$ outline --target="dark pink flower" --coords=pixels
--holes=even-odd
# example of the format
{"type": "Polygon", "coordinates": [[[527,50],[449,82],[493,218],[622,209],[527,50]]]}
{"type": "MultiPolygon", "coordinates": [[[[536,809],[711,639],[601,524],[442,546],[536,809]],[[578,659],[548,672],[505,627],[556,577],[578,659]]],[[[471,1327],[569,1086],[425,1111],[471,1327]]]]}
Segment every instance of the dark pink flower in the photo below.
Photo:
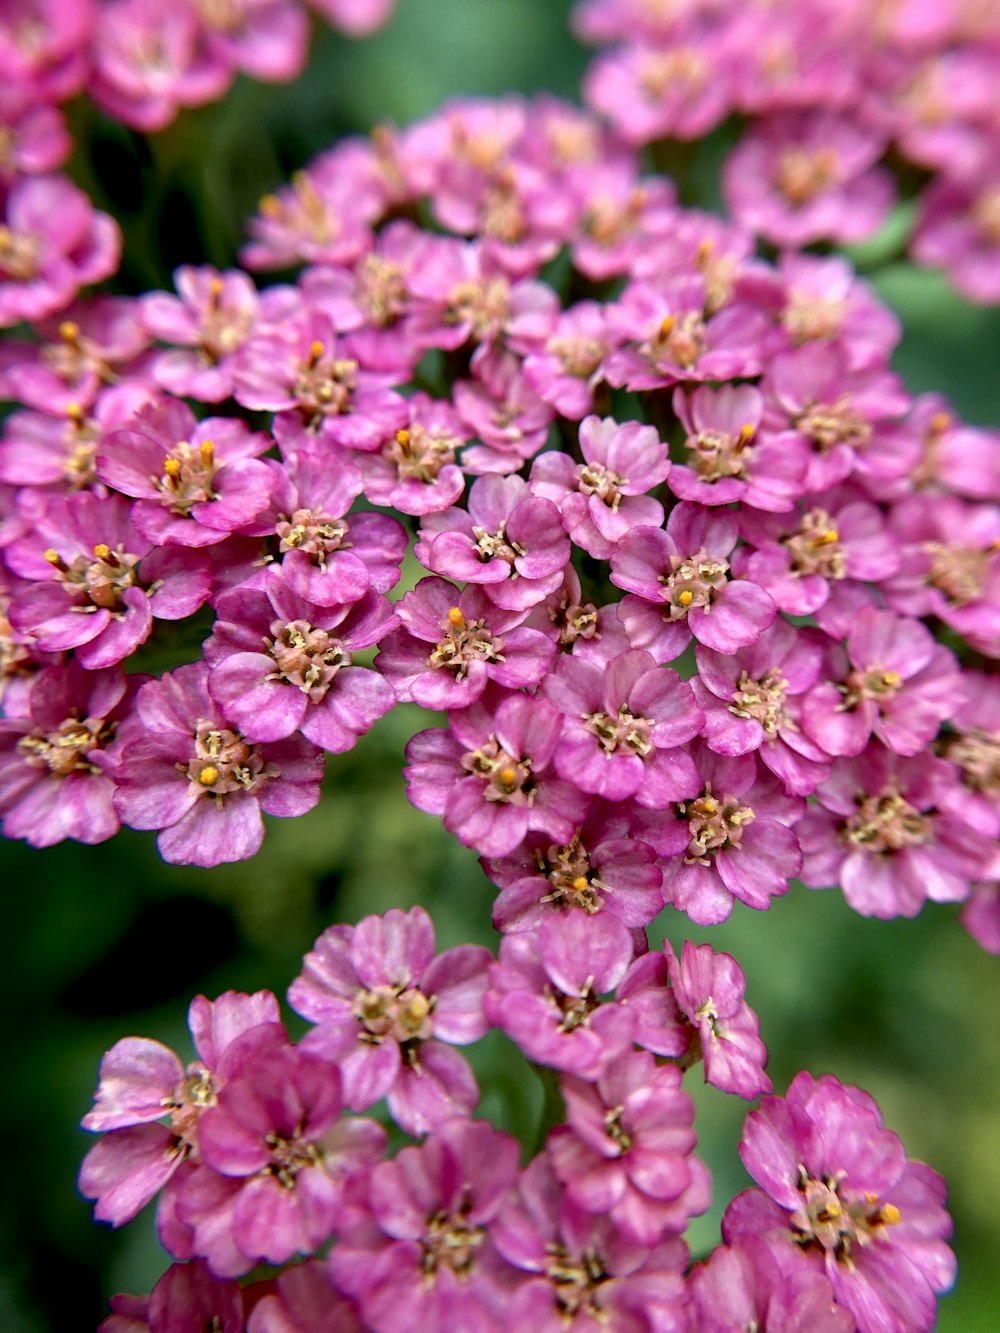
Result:
{"type": "Polygon", "coordinates": [[[745,1235],[792,1239],[796,1245],[800,1266],[825,1271],[838,1303],[852,1313],[861,1328],[877,1328],[896,1333],[931,1329],[935,1314],[935,1295],[949,1288],[954,1278],[955,1258],[945,1241],[953,1227],[944,1206],[944,1180],[924,1164],[908,1161],[898,1137],[884,1128],[877,1104],[858,1087],[842,1085],[829,1074],[816,1081],[804,1071],[793,1080],[786,1098],[767,1097],[747,1117],[740,1146],[741,1160],[762,1189],[745,1191],[731,1203],[723,1219],[723,1238],[730,1243],[745,1235]]]}
{"type": "Polygon", "coordinates": [[[407,400],[410,422],[383,441],[377,453],[361,453],[357,460],[363,476],[365,496],[374,504],[390,506],[404,513],[418,516],[447,509],[457,503],[464,488],[464,475],[455,460],[457,450],[467,442],[467,433],[451,405],[418,392],[407,400]]]}
{"type": "Polygon", "coordinates": [[[680,1087],[681,1073],[675,1066],[658,1066],[648,1051],[626,1052],[610,1062],[595,1084],[564,1074],[561,1083],[568,1123],[556,1127],[549,1135],[547,1154],[571,1204],[589,1213],[607,1215],[626,1239],[647,1249],[659,1243],[664,1234],[681,1235],[691,1217],[705,1210],[709,1201],[709,1181],[704,1166],[692,1155],[696,1140],[692,1126],[693,1104],[680,1087]]]}
{"type": "Polygon", "coordinates": [[[190,1263],[171,1265],[157,1282],[148,1299],[120,1295],[110,1298],[112,1314],[99,1325],[98,1333],[198,1333],[208,1327],[220,1333],[244,1333],[244,1295],[234,1280],[215,1277],[203,1261],[195,1260],[190,1263]]]}
{"type": "Polygon", "coordinates": [[[464,844],[489,857],[505,856],[514,851],[528,833],[535,830],[561,842],[569,842],[587,804],[578,789],[550,771],[562,735],[563,715],[545,700],[516,695],[500,698],[490,690],[477,703],[449,715],[449,729],[419,732],[407,745],[407,794],[412,804],[430,814],[443,815],[445,827],[464,844]]]}
{"type": "Polygon", "coordinates": [[[490,970],[490,988],[484,1000],[484,1011],[492,1023],[505,1031],[530,1060],[589,1079],[596,1078],[608,1061],[628,1047],[632,1039],[632,1013],[614,1002],[602,1003],[600,997],[615,989],[632,960],[634,948],[631,932],[608,912],[591,918],[582,913],[548,914],[536,930],[506,934],[501,942],[498,961],[490,970]]]}
{"type": "Polygon", "coordinates": [[[322,935],[304,961],[302,974],[290,985],[289,1003],[316,1026],[305,1037],[302,1047],[336,1063],[342,1075],[345,1104],[360,1111],[387,1096],[390,1114],[408,1133],[419,1135],[439,1127],[453,1115],[472,1113],[479,1093],[466,1061],[450,1047],[469,1044],[484,1035],[490,1026],[482,1007],[491,955],[485,949],[470,945],[459,946],[434,956],[434,929],[425,910],[415,906],[408,914],[393,908],[382,917],[366,917],[355,927],[334,925],[322,935]]]}
{"type": "Polygon", "coordinates": [[[207,689],[208,667],[202,662],[180,667],[139,690],[134,717],[120,731],[115,743],[115,809],[129,827],[160,830],[156,843],[163,858],[174,863],[210,866],[251,857],[260,847],[264,832],[261,813],[295,817],[312,808],[318,800],[322,769],[321,752],[298,735],[263,747],[251,745],[232,729],[207,689]]]}
{"type": "Polygon", "coordinates": [[[517,1143],[484,1123],[454,1117],[418,1147],[404,1147],[392,1161],[381,1163],[373,1170],[366,1208],[347,1212],[338,1222],[339,1239],[328,1260],[337,1286],[357,1301],[366,1325],[383,1333],[412,1333],[416,1329],[462,1329],[474,1333],[498,1333],[505,1326],[505,1309],[511,1273],[490,1239],[490,1225],[517,1178],[517,1143]]]}
{"type": "Polygon", "coordinates": [[[768,1240],[749,1234],[735,1237],[731,1245],[716,1246],[705,1262],[696,1266],[688,1276],[693,1318],[700,1333],[732,1333],[735,1329],[765,1328],[771,1333],[855,1333],[856,1323],[848,1311],[836,1303],[831,1285],[824,1274],[807,1265],[798,1265],[793,1257],[795,1252],[774,1239],[768,1240]]]}

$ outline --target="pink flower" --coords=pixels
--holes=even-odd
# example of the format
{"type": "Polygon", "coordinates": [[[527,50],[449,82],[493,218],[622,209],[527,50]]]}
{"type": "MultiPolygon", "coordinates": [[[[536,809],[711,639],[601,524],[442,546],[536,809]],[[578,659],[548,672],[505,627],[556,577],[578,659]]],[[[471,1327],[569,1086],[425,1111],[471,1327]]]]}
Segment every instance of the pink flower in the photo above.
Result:
{"type": "Polygon", "coordinates": [[[346,1212],[338,1224],[339,1239],[329,1258],[336,1285],[357,1301],[366,1325],[383,1333],[452,1328],[497,1333],[503,1328],[510,1272],[490,1239],[490,1225],[517,1178],[517,1143],[484,1123],[454,1117],[417,1147],[404,1147],[392,1161],[380,1163],[372,1173],[366,1208],[346,1212]]]}
{"type": "Polygon", "coordinates": [[[342,1076],[345,1102],[354,1110],[363,1110],[387,1096],[390,1114],[404,1130],[416,1136],[438,1128],[453,1115],[473,1112],[479,1092],[467,1063],[451,1046],[468,1044],[483,1036],[490,1026],[481,1006],[487,986],[488,951],[475,946],[459,946],[434,956],[434,929],[425,910],[415,906],[408,914],[393,908],[382,917],[365,917],[356,927],[334,926],[324,932],[304,961],[303,971],[288,990],[291,1007],[316,1024],[301,1045],[337,1065],[342,1076]]]}
{"type": "Polygon", "coordinates": [[[211,1327],[221,1333],[244,1333],[244,1293],[234,1281],[214,1276],[203,1261],[196,1260],[189,1264],[172,1264],[157,1282],[148,1299],[121,1295],[110,1298],[112,1314],[98,1327],[98,1333],[187,1333],[188,1329],[211,1327]]]}
{"type": "Polygon", "coordinates": [[[793,1239],[800,1266],[826,1272],[836,1298],[864,1328],[880,1327],[892,1333],[931,1329],[935,1314],[935,1295],[951,1286],[955,1270],[954,1256],[945,1242],[953,1227],[944,1207],[944,1181],[924,1164],[908,1161],[898,1137],[884,1128],[876,1103],[859,1088],[842,1085],[829,1074],[816,1081],[804,1071],[793,1080],[786,1098],[768,1097],[747,1116],[739,1152],[744,1165],[762,1188],[745,1191],[731,1203],[723,1219],[723,1238],[730,1243],[745,1235],[793,1239]]]}
{"type": "Polygon", "coordinates": [[[179,864],[210,866],[251,857],[260,847],[264,833],[261,813],[295,817],[312,808],[318,800],[322,768],[320,751],[298,735],[262,747],[249,744],[228,723],[207,689],[208,668],[203,662],[184,666],[142,687],[137,698],[135,716],[119,732],[114,749],[116,782],[115,809],[129,827],[160,830],[156,845],[164,859],[179,864]]]}
{"type": "Polygon", "coordinates": [[[595,1084],[564,1074],[561,1083],[568,1121],[550,1132],[547,1154],[571,1204],[588,1213],[607,1215],[626,1239],[641,1247],[653,1247],[666,1233],[680,1235],[691,1217],[705,1210],[709,1200],[709,1181],[704,1167],[692,1156],[696,1140],[692,1127],[693,1105],[680,1086],[681,1072],[674,1066],[657,1066],[652,1055],[645,1051],[624,1053],[610,1062],[595,1084]]]}

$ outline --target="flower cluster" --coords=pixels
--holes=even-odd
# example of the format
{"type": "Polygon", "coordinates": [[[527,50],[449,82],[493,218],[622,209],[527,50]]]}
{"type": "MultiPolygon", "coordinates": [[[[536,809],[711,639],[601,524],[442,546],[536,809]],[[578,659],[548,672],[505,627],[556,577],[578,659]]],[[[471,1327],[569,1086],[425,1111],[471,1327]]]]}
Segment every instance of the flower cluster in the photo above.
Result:
{"type": "Polygon", "coordinates": [[[910,254],[921,263],[945,268],[957,289],[976,302],[1000,303],[1000,130],[995,91],[1000,68],[1000,15],[995,6],[905,4],[875,7],[852,0],[824,0],[820,3],[718,0],[578,0],[574,25],[583,39],[608,48],[595,58],[584,81],[584,97],[629,144],[698,140],[730,117],[738,117],[742,135],[723,163],[722,184],[726,206],[737,221],[778,246],[796,248],[816,241],[857,242],[874,234],[900,192],[919,193],[910,254]]]}
{"type": "MultiPolygon", "coordinates": [[[[986,948],[1000,950],[1000,433],[964,425],[937,396],[911,397],[889,367],[897,324],[842,259],[785,253],[773,266],[755,257],[747,228],[681,207],[668,179],[642,174],[634,149],[575,107],[514,99],[453,102],[417,125],[335,145],[259,206],[238,268],[180,267],[172,294],[76,296],[114,266],[112,232],[42,177],[0,233],[0,303],[29,326],[0,358],[0,395],[16,403],[0,438],[2,588],[0,806],[4,833],[38,845],[109,838],[121,824],[156,831],[164,859],[206,867],[254,855],[268,815],[296,817],[317,803],[324,753],[343,754],[399,701],[443,715],[407,747],[408,798],[479,855],[497,893],[498,955],[465,945],[436,956],[431,920],[418,908],[327,930],[304,961],[289,1001],[312,1028],[291,1043],[271,994],[193,1003],[194,1064],[154,1042],[128,1037],[105,1055],[80,1188],[118,1226],[158,1194],[157,1230],[175,1265],[147,1299],[120,1297],[104,1333],[177,1333],[181,1320],[235,1330],[499,1328],[677,1330],[749,1326],[918,1333],[953,1275],[941,1181],[905,1156],[865,1093],[804,1075],[748,1117],[743,1160],[761,1188],[733,1200],[719,1250],[690,1272],[683,1231],[709,1201],[682,1075],[700,1060],[708,1083],[749,1100],[772,1091],[739,964],[707,945],[650,951],[645,928],[668,906],[701,926],[722,922],[738,902],[761,912],[798,876],[874,917],[914,916],[927,900],[966,903],[963,921],[986,948]],[[479,1091],[459,1046],[504,1031],[562,1100],[542,1151],[521,1171],[514,1141],[473,1116],[479,1091]],[[158,677],[146,672],[164,621],[186,623],[201,655],[158,677]],[[387,1157],[383,1125],[363,1115],[383,1099],[398,1130],[419,1141],[387,1157]],[[259,287],[247,272],[296,271],[287,282],[259,287]],[[236,1279],[311,1256],[264,1283],[236,1279]],[[425,573],[399,585],[407,554],[425,573]]],[[[192,48],[215,70],[282,48],[255,35],[295,29],[293,4],[224,6],[247,43],[192,48]]],[[[127,52],[139,54],[143,4],[124,0],[100,11],[138,23],[127,52]]],[[[598,28],[617,6],[586,6],[598,28]]]]}
{"type": "Polygon", "coordinates": [[[331,928],[320,937],[289,992],[291,1006],[314,1024],[298,1045],[289,1041],[271,993],[196,998],[188,1015],[197,1058],[187,1065],[159,1042],[129,1037],[106,1053],[87,1129],[102,1134],[83,1164],[79,1185],[101,1219],[120,1226],[158,1194],[157,1233],[175,1261],[147,1299],[118,1295],[101,1333],[173,1333],[182,1326],[262,1333],[279,1328],[314,1333],[333,1327],[387,1333],[455,1327],[489,1332],[510,1326],[582,1333],[602,1327],[658,1333],[757,1326],[791,1330],[806,1307],[816,1330],[929,1329],[936,1296],[954,1276],[941,1180],[923,1164],[909,1161],[866,1093],[801,1073],[783,1098],[768,1095],[747,1118],[740,1153],[760,1187],[737,1196],[724,1215],[725,1244],[692,1269],[682,1231],[708,1204],[708,1175],[694,1155],[693,1104],[681,1085],[684,1071],[703,1058],[707,1081],[750,1099],[771,1086],[762,1069],[765,1054],[737,963],[706,945],[651,953],[614,917],[549,916],[537,930],[506,936],[496,963],[485,949],[462,945],[437,955],[430,917],[416,908],[331,928]],[[479,1094],[457,1046],[473,1041],[500,1024],[529,1059],[559,1071],[566,1119],[522,1170],[515,1140],[471,1116],[479,1094]],[[421,1140],[388,1156],[382,1125],[342,1111],[367,1111],[384,1097],[396,1126],[421,1140]],[[265,1281],[237,1282],[263,1261],[280,1271],[265,1281]]]}

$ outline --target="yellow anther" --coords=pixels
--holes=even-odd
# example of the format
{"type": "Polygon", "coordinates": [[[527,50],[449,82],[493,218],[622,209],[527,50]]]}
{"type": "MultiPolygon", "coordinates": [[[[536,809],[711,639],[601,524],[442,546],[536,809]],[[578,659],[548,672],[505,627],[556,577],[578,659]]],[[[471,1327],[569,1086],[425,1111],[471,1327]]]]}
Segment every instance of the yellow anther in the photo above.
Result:
{"type": "Polygon", "coordinates": [[[823,546],[836,543],[839,539],[839,531],[835,528],[829,528],[817,533],[813,539],[813,544],[817,546],[823,546]]]}
{"type": "Polygon", "coordinates": [[[1000,551],[1000,535],[991,541],[986,550],[992,552],[1000,551]]]}
{"type": "Polygon", "coordinates": [[[422,992],[416,991],[408,1000],[403,1011],[408,1024],[412,1026],[419,1026],[430,1012],[430,1003],[427,998],[422,992]]]}
{"type": "Polygon", "coordinates": [[[930,431],[934,434],[939,435],[945,432],[951,427],[952,423],[951,417],[946,412],[937,412],[932,417],[929,424],[930,431]]]}
{"type": "Polygon", "coordinates": [[[683,589],[678,595],[677,602],[683,607],[688,607],[694,601],[694,595],[689,589],[683,589]]]}
{"type": "Polygon", "coordinates": [[[886,1225],[894,1225],[900,1221],[901,1214],[898,1208],[889,1202],[881,1206],[876,1216],[876,1220],[886,1225]]]}
{"type": "Polygon", "coordinates": [[[205,787],[209,787],[215,784],[219,778],[219,769],[211,764],[203,766],[198,775],[198,782],[205,787]]]}
{"type": "Polygon", "coordinates": [[[706,265],[712,254],[713,250],[713,245],[711,240],[707,238],[703,238],[698,245],[695,257],[695,266],[700,269],[706,265]]]}
{"type": "Polygon", "coordinates": [[[111,554],[110,548],[105,543],[98,543],[93,548],[93,555],[99,560],[106,561],[110,558],[111,554]]]}
{"type": "Polygon", "coordinates": [[[163,472],[168,478],[175,479],[179,477],[181,472],[181,465],[179,461],[172,457],[165,457],[163,464],[163,472]]]}
{"type": "Polygon", "coordinates": [[[741,426],[736,443],[736,448],[740,449],[744,448],[749,444],[753,437],[755,432],[755,428],[751,423],[746,423],[741,426]]]}
{"type": "Polygon", "coordinates": [[[661,321],[657,336],[660,341],[666,340],[669,336],[675,324],[675,319],[671,316],[665,316],[661,321]]]}
{"type": "Polygon", "coordinates": [[[58,566],[62,564],[61,556],[52,548],[48,548],[43,553],[43,558],[49,563],[55,566],[58,566]]]}
{"type": "Polygon", "coordinates": [[[280,215],[282,211],[282,206],[280,200],[274,194],[268,194],[261,197],[259,204],[259,211],[266,217],[274,218],[280,215]]]}
{"type": "Polygon", "coordinates": [[[899,673],[894,671],[884,671],[881,677],[883,685],[888,688],[896,688],[901,682],[901,677],[899,673]]]}
{"type": "Polygon", "coordinates": [[[572,882],[572,887],[578,891],[583,891],[589,886],[589,882],[586,876],[581,875],[576,877],[572,882]]]}
{"type": "Polygon", "coordinates": [[[825,1220],[832,1220],[841,1216],[843,1211],[839,1202],[835,1199],[830,1199],[823,1209],[823,1216],[825,1220]]]}
{"type": "Polygon", "coordinates": [[[204,440],[199,443],[199,452],[202,463],[206,467],[211,466],[214,460],[214,443],[209,440],[204,440]]]}
{"type": "Polygon", "coordinates": [[[507,767],[499,771],[499,777],[502,785],[509,788],[513,788],[516,782],[516,770],[512,767],[507,767]]]}
{"type": "Polygon", "coordinates": [[[216,275],[209,280],[208,288],[210,296],[217,299],[222,293],[224,288],[222,278],[216,275]]]}
{"type": "Polygon", "coordinates": [[[64,410],[66,417],[78,425],[82,422],[84,415],[83,409],[81,405],[74,401],[69,401],[64,406],[64,410]]]}
{"type": "Polygon", "coordinates": [[[458,629],[464,628],[465,624],[464,617],[459,607],[454,606],[449,609],[447,616],[448,621],[453,628],[458,629]]]}
{"type": "Polygon", "coordinates": [[[80,329],[77,323],[71,320],[66,320],[61,322],[58,328],[59,337],[68,343],[76,342],[80,334],[80,329]]]}
{"type": "Polygon", "coordinates": [[[395,436],[397,444],[404,448],[408,446],[410,442],[410,431],[404,427],[396,431],[395,436]]]}
{"type": "Polygon", "coordinates": [[[321,358],[324,352],[324,345],[320,340],[315,340],[310,343],[309,353],[311,361],[315,363],[321,358]]]}

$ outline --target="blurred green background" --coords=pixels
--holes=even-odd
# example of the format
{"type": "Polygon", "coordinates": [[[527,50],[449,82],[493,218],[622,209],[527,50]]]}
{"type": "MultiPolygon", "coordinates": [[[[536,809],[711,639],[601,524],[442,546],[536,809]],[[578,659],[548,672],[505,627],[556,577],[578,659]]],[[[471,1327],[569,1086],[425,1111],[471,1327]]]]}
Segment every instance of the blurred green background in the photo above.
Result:
{"type": "MultiPolygon", "coordinates": [[[[421,902],[434,916],[440,948],[473,940],[492,945],[491,889],[473,857],[406,802],[400,769],[405,740],[430,721],[415,708],[399,708],[349,755],[331,758],[322,805],[302,820],[271,821],[264,851],[251,862],[205,872],[166,866],[157,857],[151,836],[126,832],[110,844],[35,852],[14,843],[2,847],[9,903],[3,998],[9,1032],[2,1133],[7,1155],[0,1226],[0,1329],[10,1333],[92,1330],[113,1291],[147,1292],[164,1267],[149,1209],[118,1234],[96,1225],[73,1187],[78,1163],[91,1140],[76,1125],[90,1103],[102,1052],[122,1035],[151,1035],[191,1057],[184,1016],[193,994],[268,987],[282,995],[314,938],[330,923],[421,902]]],[[[778,1092],[801,1067],[860,1084],[874,1095],[911,1156],[930,1162],[949,1179],[960,1266],[958,1288],[942,1305],[938,1328],[955,1333],[994,1332],[1000,1307],[996,1275],[1000,1233],[1000,962],[984,954],[955,923],[955,910],[930,907],[916,921],[873,922],[852,915],[838,893],[795,888],[763,915],[738,907],[725,927],[691,933],[735,954],[745,969],[778,1092]]],[[[588,55],[568,37],[566,0],[401,0],[387,30],[360,44],[319,31],[307,75],[295,85],[276,89],[240,82],[223,105],[188,114],[150,141],[106,122],[82,105],[73,107],[77,178],[124,223],[127,248],[122,290],[168,285],[178,262],[233,262],[243,214],[337,136],[426,114],[448,95],[547,89],[573,99],[588,55]]],[[[970,420],[1000,424],[996,371],[1000,315],[964,305],[940,280],[898,262],[878,268],[878,248],[860,255],[882,295],[903,318],[907,332],[896,363],[912,391],[940,388],[970,420]]],[[[690,1235],[696,1254],[713,1245],[724,1202],[747,1183],[735,1151],[745,1104],[699,1085],[697,1071],[689,1077],[698,1107],[700,1150],[716,1181],[716,1204],[690,1235]]],[[[542,1105],[538,1082],[502,1036],[494,1034],[470,1052],[483,1088],[483,1113],[530,1140],[542,1105]]],[[[673,915],[661,925],[677,945],[685,935],[685,921],[673,915]]]]}

